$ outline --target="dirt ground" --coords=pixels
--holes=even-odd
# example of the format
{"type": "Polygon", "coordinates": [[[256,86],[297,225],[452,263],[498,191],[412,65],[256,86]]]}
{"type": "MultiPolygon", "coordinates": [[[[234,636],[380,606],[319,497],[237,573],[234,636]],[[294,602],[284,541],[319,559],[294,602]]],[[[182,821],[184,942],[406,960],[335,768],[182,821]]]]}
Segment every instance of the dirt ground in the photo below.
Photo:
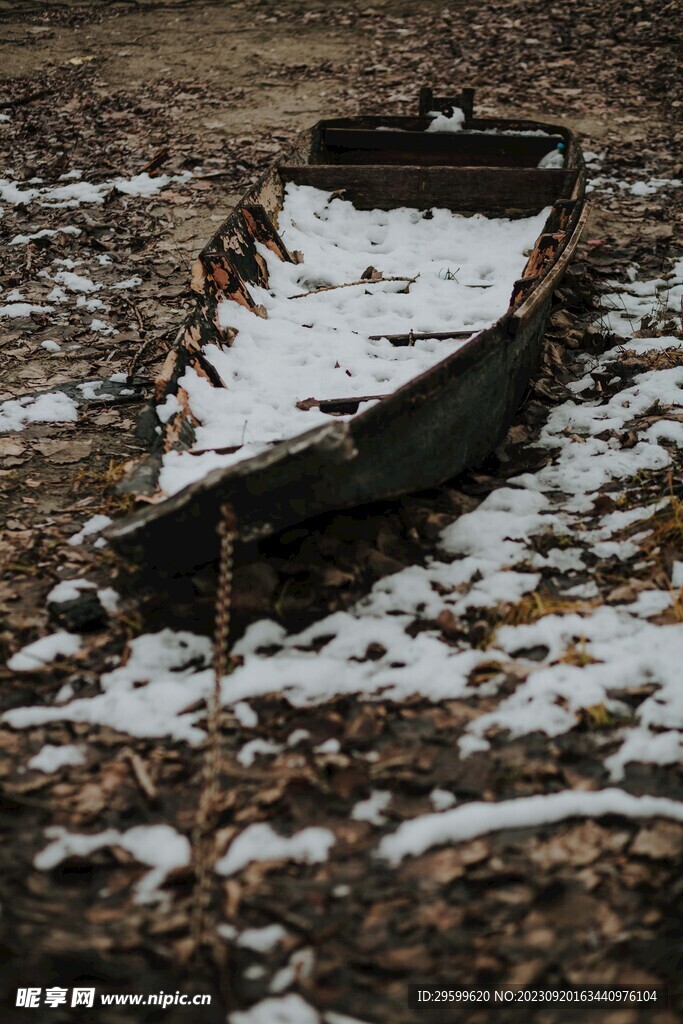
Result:
{"type": "MultiPolygon", "coordinates": [[[[20,2],[0,5],[0,141],[2,179],[51,183],[74,169],[91,183],[138,173],[151,163],[170,176],[191,170],[194,176],[143,201],[112,192],[102,204],[58,211],[7,205],[0,227],[4,248],[0,286],[38,304],[51,286],[39,273],[57,258],[80,259],[95,283],[108,281],[110,256],[119,278],[142,277],[136,291],[110,293],[110,333],[93,333],[75,302],[57,324],[41,313],[2,321],[0,401],[121,372],[134,374],[134,394],[119,402],[85,402],[77,424],[36,423],[0,438],[1,661],[48,629],[47,592],[60,578],[80,574],[126,595],[118,614],[90,623],[87,649],[40,672],[19,675],[0,668],[2,710],[53,698],[66,683],[80,696],[95,692],[100,674],[144,626],[210,624],[213,574],[183,582],[140,581],[109,552],[67,544],[93,514],[120,515],[133,503],[113,487],[147,443],[135,433],[136,416],[190,302],[191,261],[254,177],[298,131],[324,115],[415,111],[421,85],[476,87],[476,111],[562,121],[582,134],[585,149],[608,154],[609,174],[681,178],[680,16],[675,4],[580,0],[574,3],[371,0],[367,2],[20,2]],[[68,224],[81,229],[77,238],[61,232],[26,245],[7,244],[16,236],[68,224]]],[[[343,739],[339,758],[303,763],[293,755],[246,770],[233,759],[240,735],[235,720],[225,726],[223,835],[267,809],[289,825],[306,826],[322,803],[346,845],[333,870],[271,871],[259,864],[215,893],[221,915],[243,928],[278,920],[288,928],[290,944],[258,962],[271,973],[301,947],[316,950],[313,973],[300,969],[298,987],[316,1006],[380,1024],[423,1020],[518,1020],[520,1012],[439,1017],[408,1010],[406,984],[436,978],[472,985],[595,981],[668,984],[674,1001],[670,1010],[596,1010],[604,1024],[675,1024],[681,1017],[681,829],[667,825],[667,839],[641,856],[629,851],[638,826],[585,823],[564,830],[560,850],[542,830],[508,833],[425,856],[392,873],[370,861],[368,826],[348,817],[353,801],[378,779],[401,791],[398,817],[414,814],[426,792],[446,777],[464,798],[522,795],[548,785],[580,788],[601,777],[597,750],[605,737],[590,722],[554,743],[535,737],[497,745],[490,758],[454,759],[454,738],[472,712],[467,703],[339,701],[304,712],[275,697],[258,702],[264,736],[284,736],[295,727],[343,739]],[[344,755],[344,743],[379,752],[376,763],[344,755]],[[354,888],[351,900],[334,897],[341,884],[354,888]]],[[[201,755],[175,742],[135,740],[103,726],[57,723],[27,731],[0,727],[0,942],[2,1022],[32,1018],[13,1004],[16,986],[94,984],[113,991],[203,990],[214,996],[210,1010],[158,1012],[45,1010],[43,1018],[56,1021],[219,1021],[264,997],[264,983],[244,950],[215,949],[184,966],[192,878],[180,870],[167,883],[171,899],[163,913],[135,903],[130,893],[141,867],[121,850],[68,860],[50,872],[31,867],[49,825],[80,832],[166,821],[189,834],[196,807],[201,755]],[[50,776],[26,770],[26,761],[45,745],[87,738],[97,751],[84,766],[50,776]]],[[[525,443],[448,487],[383,507],[329,519],[242,556],[236,597],[237,627],[272,611],[292,628],[350,604],[379,578],[428,557],[442,522],[473,506],[506,475],[534,465],[533,434],[553,403],[554,371],[547,362],[514,428],[525,443]]],[[[680,241],[680,192],[638,197],[598,192],[581,254],[560,296],[549,336],[568,379],[596,313],[596,286],[635,260],[655,277],[680,241]]],[[[627,777],[631,790],[683,798],[681,767],[634,766],[627,777]]],[[[584,1020],[584,1015],[539,1009],[534,1021],[584,1020]]]]}

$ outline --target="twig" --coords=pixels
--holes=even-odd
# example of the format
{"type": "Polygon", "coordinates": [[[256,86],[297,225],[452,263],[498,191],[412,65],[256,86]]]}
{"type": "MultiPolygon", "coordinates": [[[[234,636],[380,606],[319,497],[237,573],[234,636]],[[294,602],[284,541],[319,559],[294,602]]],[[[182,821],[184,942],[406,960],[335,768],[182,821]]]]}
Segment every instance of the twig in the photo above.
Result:
{"type": "Polygon", "coordinates": [[[374,284],[386,282],[406,282],[410,284],[414,283],[418,277],[407,278],[409,277],[397,277],[391,276],[389,277],[381,277],[373,280],[369,278],[337,285],[330,285],[311,290],[312,291],[295,294],[289,298],[296,299],[328,291],[356,286],[374,284]]]}
{"type": "Polygon", "coordinates": [[[151,175],[154,172],[166,162],[169,160],[169,152],[168,148],[164,147],[146,164],[142,167],[138,173],[147,173],[151,175]]]}
{"type": "Polygon", "coordinates": [[[141,790],[150,802],[155,802],[158,797],[158,792],[150,776],[144,761],[131,748],[126,748],[124,754],[130,763],[133,774],[141,790]]]}
{"type": "Polygon", "coordinates": [[[474,334],[479,333],[484,328],[475,328],[471,330],[463,330],[428,332],[410,332],[406,334],[389,334],[369,336],[369,340],[381,340],[385,339],[389,341],[393,344],[412,344],[412,342],[420,340],[429,340],[468,339],[474,334]]]}

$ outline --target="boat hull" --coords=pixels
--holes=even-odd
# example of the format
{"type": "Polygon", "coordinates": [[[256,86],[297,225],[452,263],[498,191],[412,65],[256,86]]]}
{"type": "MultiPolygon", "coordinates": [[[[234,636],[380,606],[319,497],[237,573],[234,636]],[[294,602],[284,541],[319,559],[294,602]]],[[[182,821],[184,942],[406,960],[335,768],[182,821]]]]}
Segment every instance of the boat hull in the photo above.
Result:
{"type": "MultiPolygon", "coordinates": [[[[109,528],[106,536],[117,550],[133,560],[176,575],[216,559],[218,551],[217,523],[223,503],[232,505],[242,541],[255,541],[322,513],[391,498],[439,484],[482,462],[505,435],[537,368],[552,295],[574,253],[587,213],[583,198],[583,161],[577,162],[574,138],[573,166],[553,176],[560,191],[551,217],[516,288],[507,314],[449,356],[367,410],[346,421],[332,421],[229,468],[218,469],[159,504],[150,504],[109,528]]],[[[301,177],[304,158],[310,161],[312,182],[330,180],[339,173],[357,189],[353,201],[372,205],[377,187],[367,165],[327,167],[318,163],[325,134],[313,129],[308,141],[300,142],[277,168],[263,176],[199,258],[198,308],[187,324],[164,388],[172,391],[188,360],[200,358],[202,345],[215,339],[217,328],[216,305],[228,293],[244,303],[250,300],[242,281],[259,272],[248,236],[258,209],[265,221],[276,216],[284,181],[301,177]]],[[[422,189],[421,173],[448,198],[449,168],[399,168],[394,183],[402,198],[422,189]]],[[[506,177],[498,194],[508,203],[514,195],[515,175],[521,173],[527,192],[520,187],[519,209],[534,202],[536,171],[503,167],[506,177]]],[[[260,237],[283,258],[290,258],[277,233],[260,237]]],[[[460,187],[477,177],[472,168],[455,168],[460,187]]],[[[545,192],[536,209],[548,201],[545,192]]]]}

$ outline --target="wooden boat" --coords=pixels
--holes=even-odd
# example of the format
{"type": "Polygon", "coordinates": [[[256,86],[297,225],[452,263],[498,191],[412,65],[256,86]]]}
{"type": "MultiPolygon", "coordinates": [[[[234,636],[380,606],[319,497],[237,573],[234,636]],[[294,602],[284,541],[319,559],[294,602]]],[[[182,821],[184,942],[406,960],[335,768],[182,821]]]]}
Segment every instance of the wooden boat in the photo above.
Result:
{"type": "MultiPolygon", "coordinates": [[[[356,506],[436,485],[483,460],[505,434],[536,368],[551,297],[576,248],[586,216],[584,200],[585,166],[575,134],[565,127],[522,120],[473,117],[473,91],[465,89],[456,97],[437,97],[424,88],[418,117],[364,117],[324,120],[305,131],[247,193],[196,260],[191,283],[197,299],[156,384],[156,409],[172,393],[178,400],[179,412],[162,425],[151,407],[145,415],[157,448],[128,483],[128,488],[148,497],[141,509],[111,525],[105,535],[118,551],[138,562],[179,573],[215,559],[218,543],[216,529],[220,506],[227,501],[235,511],[241,540],[259,539],[325,511],[356,506]],[[189,366],[217,387],[225,386],[203,350],[207,344],[230,345],[230,330],[221,327],[217,306],[226,299],[259,313],[249,288],[268,285],[266,267],[258,242],[285,261],[294,259],[276,229],[288,181],[340,193],[358,209],[441,208],[459,213],[518,218],[552,208],[500,319],[428,369],[366,409],[343,420],[334,417],[358,410],[358,396],[314,402],[330,420],[227,468],[216,469],[168,498],[151,495],[163,450],[192,448],[195,422],[179,381],[189,366]],[[428,131],[431,110],[453,111],[454,106],[465,112],[462,132],[428,131]],[[559,142],[565,153],[564,167],[546,169],[537,165],[559,142]]],[[[412,344],[415,334],[394,335],[392,344],[412,344]]]]}

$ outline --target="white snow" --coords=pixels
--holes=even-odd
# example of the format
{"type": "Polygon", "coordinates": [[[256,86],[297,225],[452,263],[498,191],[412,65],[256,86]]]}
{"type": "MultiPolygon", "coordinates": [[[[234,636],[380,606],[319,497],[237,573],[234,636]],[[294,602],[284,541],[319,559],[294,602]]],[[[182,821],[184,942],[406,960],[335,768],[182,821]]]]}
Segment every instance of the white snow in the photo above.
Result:
{"type": "Polygon", "coordinates": [[[451,114],[445,114],[439,111],[432,111],[427,115],[433,119],[425,130],[428,132],[449,132],[453,133],[462,131],[465,120],[465,115],[461,108],[453,107],[451,114]]]}
{"type": "Polygon", "coordinates": [[[241,932],[237,939],[237,945],[261,953],[266,953],[278,946],[287,938],[288,934],[285,928],[278,924],[273,924],[260,928],[250,928],[241,932]]]}
{"type": "Polygon", "coordinates": [[[30,316],[33,313],[45,313],[52,312],[52,307],[26,302],[10,302],[3,306],[0,306],[0,317],[13,319],[30,316]]]}
{"type": "Polygon", "coordinates": [[[164,630],[157,634],[139,637],[130,643],[130,656],[125,664],[103,675],[100,682],[102,693],[92,698],[78,698],[64,705],[14,709],[6,713],[4,720],[14,728],[24,728],[52,721],[67,720],[106,725],[134,736],[160,737],[166,735],[190,743],[199,743],[205,735],[195,722],[203,712],[186,713],[186,709],[206,698],[211,691],[211,672],[198,670],[211,661],[210,639],[187,633],[164,630]]]}
{"type": "Polygon", "coordinates": [[[78,181],[71,184],[33,191],[40,195],[40,205],[61,208],[78,206],[82,204],[99,204],[103,203],[112,186],[105,183],[98,184],[82,181],[78,181]]]}
{"type": "Polygon", "coordinates": [[[13,205],[27,205],[39,194],[39,190],[34,188],[26,189],[20,189],[20,183],[11,181],[7,179],[0,179],[0,200],[13,205]]]}
{"type": "Polygon", "coordinates": [[[253,709],[246,701],[238,701],[232,709],[237,721],[245,728],[252,728],[257,726],[259,721],[257,713],[253,709]]]}
{"type": "Polygon", "coordinates": [[[111,287],[117,290],[126,290],[134,288],[138,286],[142,283],[142,278],[138,274],[124,280],[114,283],[111,287]]]}
{"type": "Polygon", "coordinates": [[[103,380],[95,380],[93,381],[88,381],[78,384],[77,388],[81,393],[84,399],[90,401],[94,400],[105,401],[113,401],[113,395],[101,392],[103,380]]]}
{"type": "Polygon", "coordinates": [[[456,802],[455,796],[449,791],[439,788],[434,788],[430,794],[430,799],[436,812],[446,810],[453,806],[456,802]]]}
{"type": "Polygon", "coordinates": [[[51,663],[59,656],[69,657],[77,653],[81,646],[81,637],[66,631],[61,631],[41,638],[26,646],[12,656],[6,665],[13,671],[21,672],[28,671],[35,671],[51,663]]]}
{"type": "Polygon", "coordinates": [[[539,161],[537,166],[541,169],[560,169],[564,167],[565,159],[562,149],[556,148],[543,156],[539,161]]]}
{"type": "Polygon", "coordinates": [[[315,953],[311,947],[304,947],[296,950],[292,953],[286,965],[277,972],[271,980],[268,988],[271,993],[280,994],[290,988],[295,984],[305,981],[310,978],[315,964],[315,953]]]}
{"type": "MultiPolygon", "coordinates": [[[[128,178],[119,177],[98,183],[77,180],[68,184],[38,188],[21,188],[22,183],[0,178],[0,200],[13,205],[28,205],[36,199],[44,207],[70,208],[85,204],[102,204],[109,193],[114,189],[123,194],[135,197],[149,197],[157,194],[171,184],[182,186],[192,178],[192,173],[187,171],[177,175],[159,175],[153,178],[147,172],[128,178]]],[[[33,179],[39,183],[43,179],[33,179]]]]}
{"type": "Polygon", "coordinates": [[[283,745],[260,738],[255,738],[243,746],[237,755],[238,762],[245,767],[251,767],[258,756],[266,756],[270,755],[274,756],[281,752],[283,745]]]}
{"type": "Polygon", "coordinates": [[[97,594],[100,603],[106,612],[111,615],[117,612],[119,604],[119,595],[112,587],[98,589],[97,594]]]}
{"type": "Polygon", "coordinates": [[[78,418],[78,406],[71,398],[62,392],[57,391],[40,395],[35,398],[28,396],[18,399],[13,399],[0,403],[0,432],[22,430],[27,423],[42,422],[75,422],[78,418]]]}
{"type": "Polygon", "coordinates": [[[682,187],[683,183],[682,179],[668,178],[653,178],[646,182],[638,182],[632,185],[630,189],[631,194],[639,196],[645,196],[654,194],[661,189],[669,187],[674,188],[682,187]]]}
{"type": "Polygon", "coordinates": [[[12,238],[9,244],[12,245],[25,244],[31,241],[45,237],[53,237],[60,233],[75,236],[82,234],[81,229],[74,226],[65,226],[52,229],[45,228],[27,235],[17,235],[12,238]]]}
{"type": "MultiPolygon", "coordinates": [[[[264,319],[232,300],[219,304],[219,323],[239,331],[230,348],[207,345],[203,352],[228,387],[216,388],[190,368],[178,382],[188,393],[191,411],[199,422],[195,448],[205,452],[199,456],[175,451],[165,454],[159,484],[168,495],[176,492],[216,467],[231,465],[260,452],[270,443],[296,435],[335,418],[317,408],[301,409],[296,404],[307,399],[349,398],[388,394],[463,346],[464,340],[420,340],[410,347],[396,347],[384,338],[371,342],[370,335],[471,329],[473,335],[494,322],[508,308],[511,290],[547,217],[547,212],[516,220],[457,215],[442,209],[433,209],[431,219],[419,210],[363,211],[316,188],[288,185],[278,227],[289,249],[304,252],[304,263],[283,263],[263,245],[258,249],[268,267],[269,288],[250,287],[252,297],[268,311],[264,319]],[[316,288],[358,282],[370,265],[385,277],[417,278],[408,288],[405,281],[363,281],[360,285],[317,292],[316,288]],[[208,449],[238,447],[234,454],[218,454],[208,449]]],[[[177,410],[177,400],[171,399],[159,408],[163,422],[177,410]]]]}
{"type": "Polygon", "coordinates": [[[598,175],[588,181],[586,191],[600,190],[607,194],[613,194],[615,188],[638,197],[644,197],[656,194],[660,190],[668,188],[680,188],[683,184],[683,180],[676,178],[653,178],[646,181],[631,182],[608,175],[598,175]]]}
{"type": "Polygon", "coordinates": [[[61,345],[55,341],[47,339],[49,340],[45,340],[41,343],[41,347],[47,351],[53,353],[61,351],[61,345]]]}
{"type": "Polygon", "coordinates": [[[98,599],[104,610],[111,614],[116,613],[118,606],[118,594],[111,588],[103,588],[97,589],[95,584],[85,579],[72,579],[61,581],[53,587],[46,597],[46,604],[59,604],[77,599],[83,590],[96,589],[98,599]]]}
{"type": "Polygon", "coordinates": [[[373,790],[369,798],[363,801],[356,803],[352,810],[351,815],[352,819],[360,821],[365,821],[377,826],[384,824],[387,820],[383,813],[387,808],[391,801],[392,796],[391,792],[378,790],[373,790]]]}
{"type": "Polygon", "coordinates": [[[442,813],[425,815],[404,823],[392,834],[384,837],[379,844],[378,855],[393,865],[398,864],[404,857],[420,855],[433,846],[463,842],[503,829],[520,829],[553,824],[573,817],[588,818],[616,815],[633,819],[656,817],[663,817],[683,822],[683,803],[665,798],[646,796],[637,797],[618,789],[607,789],[596,791],[568,791],[496,802],[473,802],[442,813]]]}
{"type": "Polygon", "coordinates": [[[55,281],[69,290],[74,293],[90,293],[100,289],[101,285],[95,283],[88,278],[70,271],[59,271],[54,277],[55,281]]]}
{"type": "MultiPolygon", "coordinates": [[[[245,1010],[231,1012],[227,1019],[228,1024],[365,1024],[365,1022],[345,1014],[330,1010],[320,1013],[296,993],[290,993],[284,996],[269,997],[245,1010]]],[[[247,977],[257,980],[263,976],[263,969],[258,965],[253,965],[244,973],[247,977]]]]}
{"type": "Polygon", "coordinates": [[[110,525],[112,521],[109,516],[102,514],[96,514],[89,519],[79,532],[75,534],[69,539],[68,543],[73,546],[80,546],[86,538],[102,531],[106,526],[110,525]]]}
{"type": "Polygon", "coordinates": [[[85,579],[72,579],[61,581],[52,588],[46,598],[46,602],[57,604],[77,599],[83,590],[95,588],[95,584],[85,579]]]}
{"type": "Polygon", "coordinates": [[[99,319],[94,318],[91,322],[90,327],[92,331],[108,334],[115,333],[115,329],[110,325],[99,319]]]}
{"type": "Polygon", "coordinates": [[[70,833],[62,827],[51,827],[46,830],[46,836],[52,840],[34,859],[34,866],[39,870],[51,871],[66,858],[73,856],[86,857],[98,850],[114,845],[128,852],[141,863],[151,868],[135,886],[137,901],[143,903],[158,901],[163,895],[158,891],[169,871],[189,865],[191,852],[189,840],[167,824],[147,826],[136,826],[123,832],[112,829],[92,835],[70,833]]]}
{"type": "Polygon", "coordinates": [[[319,754],[334,754],[339,753],[341,746],[338,740],[334,738],[330,738],[317,746],[314,751],[319,754]]]}
{"type": "Polygon", "coordinates": [[[84,764],[86,759],[81,747],[73,745],[58,746],[46,744],[40,751],[30,759],[27,765],[29,769],[46,773],[54,773],[67,766],[78,766],[84,764]]]}
{"type": "Polygon", "coordinates": [[[310,731],[300,728],[292,731],[287,738],[287,747],[295,747],[307,741],[310,737],[310,731]]]}
{"type": "Polygon", "coordinates": [[[320,827],[308,827],[290,837],[284,837],[276,833],[267,823],[256,823],[249,826],[233,840],[226,854],[216,863],[215,870],[220,874],[229,876],[237,873],[249,864],[256,861],[294,861],[311,865],[325,861],[335,841],[334,834],[328,829],[320,827]]]}
{"type": "Polygon", "coordinates": [[[192,177],[192,172],[185,172],[175,176],[163,174],[153,177],[145,172],[128,179],[118,178],[114,180],[113,185],[117,190],[127,195],[147,197],[155,195],[172,183],[179,185],[187,183],[192,177]]]}
{"type": "Polygon", "coordinates": [[[291,993],[286,996],[267,998],[243,1011],[233,1011],[227,1016],[228,1024],[321,1024],[321,1018],[317,1011],[312,1007],[299,995],[295,993],[291,993]]]}

